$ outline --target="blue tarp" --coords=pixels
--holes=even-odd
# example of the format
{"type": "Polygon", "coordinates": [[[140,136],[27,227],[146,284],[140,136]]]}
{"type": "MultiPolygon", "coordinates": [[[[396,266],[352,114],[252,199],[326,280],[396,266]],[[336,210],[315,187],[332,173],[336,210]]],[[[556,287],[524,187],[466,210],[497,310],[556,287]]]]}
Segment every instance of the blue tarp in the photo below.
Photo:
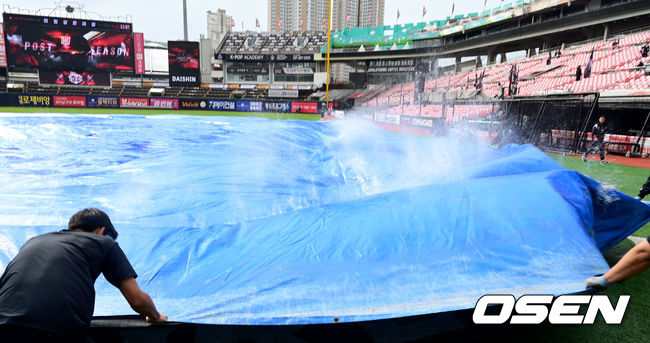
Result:
{"type": "MultiPolygon", "coordinates": [[[[117,239],[139,274],[138,282],[170,320],[201,323],[275,324],[344,322],[398,317],[471,308],[483,294],[565,294],[584,290],[584,279],[609,269],[601,253],[650,220],[649,207],[605,185],[562,167],[533,146],[507,146],[497,150],[451,139],[410,137],[388,133],[370,123],[350,121],[330,122],[274,121],[250,118],[170,116],[15,115],[0,115],[0,271],[30,236],[64,229],[70,216],[79,209],[98,206],[108,212],[121,236],[117,239]]],[[[97,283],[96,316],[133,313],[118,291],[100,277],[97,283]]]]}

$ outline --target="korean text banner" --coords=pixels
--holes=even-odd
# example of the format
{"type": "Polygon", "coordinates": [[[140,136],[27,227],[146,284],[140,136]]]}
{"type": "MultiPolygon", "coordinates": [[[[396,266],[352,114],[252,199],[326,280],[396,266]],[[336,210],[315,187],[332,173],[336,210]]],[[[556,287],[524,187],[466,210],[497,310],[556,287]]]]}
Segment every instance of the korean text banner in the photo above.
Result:
{"type": "Polygon", "coordinates": [[[90,107],[97,107],[114,108],[118,108],[119,106],[119,98],[117,97],[105,96],[88,96],[87,99],[87,106],[90,107]]]}
{"type": "Polygon", "coordinates": [[[168,48],[169,74],[169,82],[170,86],[198,86],[200,85],[199,42],[179,41],[168,41],[168,48]]]}
{"type": "Polygon", "coordinates": [[[144,40],[143,33],[133,33],[134,43],[135,65],[135,74],[145,74],[145,63],[144,44],[144,40]]]}
{"type": "Polygon", "coordinates": [[[23,67],[54,70],[63,70],[67,69],[92,71],[96,70],[111,71],[134,72],[133,38],[130,23],[120,23],[98,22],[86,20],[18,15],[4,13],[4,19],[8,66],[13,67],[23,67]]]}
{"type": "Polygon", "coordinates": [[[0,23],[0,67],[7,67],[6,48],[5,42],[4,39],[4,27],[2,23],[0,23]]]}

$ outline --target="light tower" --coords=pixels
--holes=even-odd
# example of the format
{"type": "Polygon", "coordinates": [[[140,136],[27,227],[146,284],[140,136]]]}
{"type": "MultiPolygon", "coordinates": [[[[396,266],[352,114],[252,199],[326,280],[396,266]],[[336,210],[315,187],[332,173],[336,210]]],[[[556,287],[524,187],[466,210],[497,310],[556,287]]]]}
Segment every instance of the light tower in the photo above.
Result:
{"type": "Polygon", "coordinates": [[[183,0],[183,13],[184,31],[184,40],[187,41],[188,39],[188,32],[187,15],[187,11],[186,0],[183,0]]]}

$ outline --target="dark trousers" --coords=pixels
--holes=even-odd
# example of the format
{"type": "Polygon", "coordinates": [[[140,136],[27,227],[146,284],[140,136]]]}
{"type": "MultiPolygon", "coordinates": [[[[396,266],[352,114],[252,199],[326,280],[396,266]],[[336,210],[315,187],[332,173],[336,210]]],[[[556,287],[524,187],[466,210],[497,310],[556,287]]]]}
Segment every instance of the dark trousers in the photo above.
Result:
{"type": "Polygon", "coordinates": [[[83,329],[79,331],[63,335],[25,327],[10,325],[0,325],[0,342],[7,343],[21,342],[66,343],[94,343],[83,329]]]}
{"type": "Polygon", "coordinates": [[[588,156],[593,153],[600,152],[600,159],[601,161],[605,159],[605,156],[604,143],[602,140],[598,140],[593,142],[593,143],[585,153],[585,156],[588,156]]]}
{"type": "Polygon", "coordinates": [[[640,190],[638,196],[642,199],[649,194],[650,194],[650,177],[649,177],[640,190]]]}

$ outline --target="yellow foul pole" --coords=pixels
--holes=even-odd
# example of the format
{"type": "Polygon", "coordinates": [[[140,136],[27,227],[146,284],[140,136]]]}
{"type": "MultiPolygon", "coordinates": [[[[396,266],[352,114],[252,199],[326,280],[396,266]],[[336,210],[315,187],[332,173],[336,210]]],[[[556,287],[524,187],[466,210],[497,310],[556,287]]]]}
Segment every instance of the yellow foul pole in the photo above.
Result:
{"type": "Polygon", "coordinates": [[[331,39],[331,35],[332,13],[332,0],[329,0],[329,18],[328,22],[327,41],[327,55],[326,62],[327,76],[326,85],[326,100],[328,104],[328,110],[329,108],[329,93],[330,71],[330,57],[331,39]]]}

